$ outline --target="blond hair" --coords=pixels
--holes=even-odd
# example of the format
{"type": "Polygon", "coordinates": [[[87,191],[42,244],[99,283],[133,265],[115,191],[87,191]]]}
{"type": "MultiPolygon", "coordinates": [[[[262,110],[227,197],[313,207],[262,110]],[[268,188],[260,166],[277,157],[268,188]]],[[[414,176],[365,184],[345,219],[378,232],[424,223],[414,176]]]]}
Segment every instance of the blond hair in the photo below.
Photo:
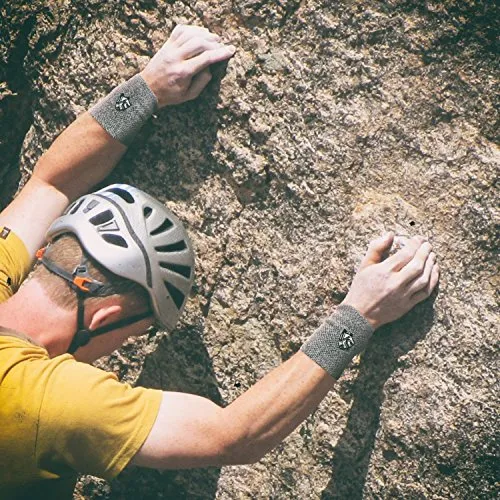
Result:
{"type": "MultiPolygon", "coordinates": [[[[105,284],[110,291],[107,296],[118,296],[127,298],[127,309],[138,310],[145,307],[151,307],[147,291],[140,285],[130,280],[116,275],[99,264],[88,254],[88,273],[92,278],[105,284]]],[[[38,264],[30,275],[30,279],[36,279],[41,283],[50,299],[57,305],[69,311],[77,308],[77,297],[75,292],[67,281],[47,269],[44,265],[38,264]]],[[[81,263],[82,255],[82,248],[77,238],[71,234],[64,234],[54,241],[47,249],[45,255],[58,266],[70,273],[81,263]]],[[[102,301],[102,297],[87,296],[86,303],[90,304],[102,301]]]]}

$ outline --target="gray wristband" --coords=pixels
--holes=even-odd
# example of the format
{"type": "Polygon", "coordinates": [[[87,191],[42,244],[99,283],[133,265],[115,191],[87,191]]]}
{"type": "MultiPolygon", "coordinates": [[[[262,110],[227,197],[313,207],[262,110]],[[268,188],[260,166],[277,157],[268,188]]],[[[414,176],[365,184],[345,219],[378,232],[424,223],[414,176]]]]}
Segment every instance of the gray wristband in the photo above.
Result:
{"type": "Polygon", "coordinates": [[[337,309],[315,332],[302,346],[301,350],[337,380],[353,357],[361,352],[366,346],[374,331],[369,322],[353,307],[346,305],[340,305],[337,309]]]}
{"type": "Polygon", "coordinates": [[[130,145],[133,139],[144,124],[158,107],[158,102],[156,97],[140,74],[138,74],[117,87],[88,111],[111,136],[126,145],[130,145]]]}

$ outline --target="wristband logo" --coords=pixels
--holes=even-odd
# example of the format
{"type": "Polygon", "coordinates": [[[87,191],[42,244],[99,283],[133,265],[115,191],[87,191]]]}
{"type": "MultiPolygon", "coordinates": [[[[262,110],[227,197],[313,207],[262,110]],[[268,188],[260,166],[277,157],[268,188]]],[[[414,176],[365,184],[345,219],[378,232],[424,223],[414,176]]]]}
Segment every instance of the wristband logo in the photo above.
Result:
{"type": "Polygon", "coordinates": [[[123,111],[127,109],[131,106],[130,98],[128,97],[123,93],[121,93],[115,104],[115,108],[119,111],[123,111]]]}
{"type": "Polygon", "coordinates": [[[348,330],[344,328],[342,331],[341,335],[338,342],[338,347],[343,350],[349,350],[354,344],[355,343],[352,335],[348,330]]]}

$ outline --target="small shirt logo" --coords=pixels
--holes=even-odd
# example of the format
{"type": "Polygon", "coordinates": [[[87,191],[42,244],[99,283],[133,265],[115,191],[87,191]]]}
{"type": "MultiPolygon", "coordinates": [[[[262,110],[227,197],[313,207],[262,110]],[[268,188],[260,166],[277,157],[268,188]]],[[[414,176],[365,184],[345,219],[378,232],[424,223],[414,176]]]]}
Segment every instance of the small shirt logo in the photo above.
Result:
{"type": "Polygon", "coordinates": [[[354,344],[354,340],[352,334],[345,329],[344,328],[339,339],[338,346],[340,349],[345,350],[349,350],[354,344]]]}
{"type": "Polygon", "coordinates": [[[129,97],[128,97],[123,93],[121,93],[115,104],[115,108],[119,111],[123,111],[127,109],[131,106],[131,102],[129,97]]]}
{"type": "Polygon", "coordinates": [[[0,238],[3,239],[7,239],[11,231],[9,228],[5,227],[4,227],[0,233],[0,238]]]}

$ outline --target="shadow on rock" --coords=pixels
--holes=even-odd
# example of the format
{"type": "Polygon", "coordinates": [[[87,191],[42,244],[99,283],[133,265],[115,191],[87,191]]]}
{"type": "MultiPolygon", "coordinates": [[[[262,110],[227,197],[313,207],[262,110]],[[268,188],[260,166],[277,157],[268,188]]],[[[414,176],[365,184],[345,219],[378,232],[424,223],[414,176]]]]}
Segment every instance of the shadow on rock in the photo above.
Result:
{"type": "MultiPolygon", "coordinates": [[[[194,326],[177,331],[170,336],[163,338],[155,352],[147,357],[138,385],[169,391],[189,393],[208,398],[220,405],[223,403],[218,388],[211,361],[203,343],[203,330],[201,326],[194,326]]],[[[112,483],[109,498],[132,499],[166,498],[214,499],[221,468],[213,468],[162,471],[134,468],[125,471],[112,483]]]]}
{"type": "Polygon", "coordinates": [[[19,156],[24,138],[33,121],[32,96],[31,84],[24,69],[24,65],[29,49],[29,38],[35,26],[36,20],[34,16],[26,18],[19,29],[19,33],[12,44],[12,48],[5,64],[0,64],[0,82],[4,82],[0,87],[0,155],[2,162],[0,169],[0,210],[9,204],[15,194],[20,177],[19,164],[19,156]]]}
{"type": "Polygon", "coordinates": [[[355,500],[363,498],[363,491],[380,419],[380,413],[384,395],[384,385],[396,369],[401,366],[399,358],[410,351],[416,344],[424,338],[433,325],[433,300],[415,307],[404,319],[388,325],[378,330],[363,356],[358,377],[352,384],[342,384],[339,388],[340,395],[347,400],[354,399],[346,427],[335,449],[335,455],[331,462],[332,468],[332,478],[322,494],[322,500],[355,500]]]}
{"type": "Polygon", "coordinates": [[[217,164],[212,155],[217,138],[217,131],[219,127],[219,118],[217,111],[221,83],[227,68],[227,63],[219,63],[211,68],[213,76],[212,81],[196,100],[175,106],[170,106],[159,111],[154,119],[147,124],[131,146],[117,168],[104,183],[125,182],[135,185],[161,200],[189,200],[205,180],[216,172],[222,173],[224,169],[217,164]]]}

